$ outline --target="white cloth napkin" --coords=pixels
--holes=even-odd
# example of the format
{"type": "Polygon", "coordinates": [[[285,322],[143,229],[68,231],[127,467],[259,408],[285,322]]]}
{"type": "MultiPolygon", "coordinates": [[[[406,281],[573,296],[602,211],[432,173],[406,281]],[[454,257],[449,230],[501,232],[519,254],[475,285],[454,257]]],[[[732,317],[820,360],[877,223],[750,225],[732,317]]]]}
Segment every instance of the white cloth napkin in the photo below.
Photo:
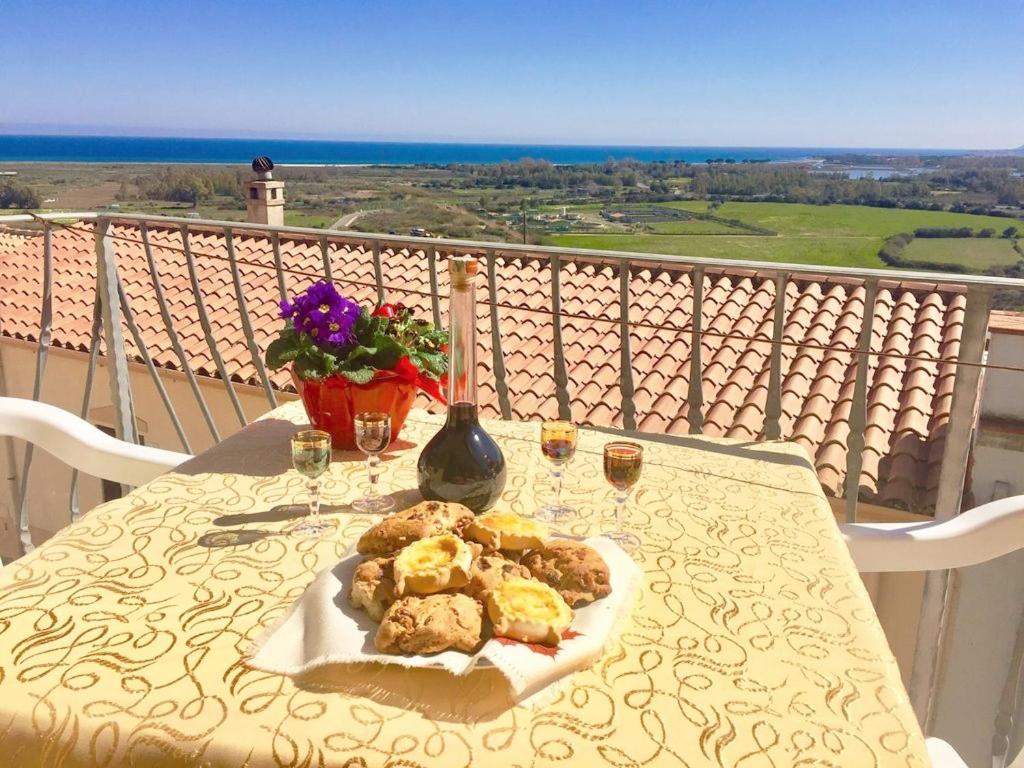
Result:
{"type": "Polygon", "coordinates": [[[378,653],[373,642],[378,625],[362,611],[351,607],[348,601],[348,591],[355,568],[363,558],[356,554],[344,558],[334,566],[321,572],[282,618],[255,642],[250,652],[249,664],[264,671],[289,675],[302,675],[324,665],[373,662],[423,668],[441,668],[457,676],[469,674],[475,667],[494,666],[506,677],[518,701],[533,696],[545,687],[571,672],[588,666],[600,657],[628,617],[642,582],[642,573],[634,561],[613,542],[600,536],[584,540],[602,555],[609,567],[612,592],[607,597],[577,609],[570,630],[575,635],[563,640],[553,654],[537,646],[490,638],[474,656],[453,650],[426,656],[404,656],[378,653]]]}

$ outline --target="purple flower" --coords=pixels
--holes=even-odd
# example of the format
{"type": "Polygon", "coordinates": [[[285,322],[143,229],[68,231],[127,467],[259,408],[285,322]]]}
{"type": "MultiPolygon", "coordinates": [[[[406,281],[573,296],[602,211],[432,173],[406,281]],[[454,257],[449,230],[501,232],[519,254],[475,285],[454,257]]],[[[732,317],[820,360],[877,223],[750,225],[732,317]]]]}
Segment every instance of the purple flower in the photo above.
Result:
{"type": "Polygon", "coordinates": [[[356,303],[340,295],[332,283],[325,281],[321,281],[311,285],[303,292],[295,296],[293,301],[281,301],[280,312],[282,318],[291,318],[296,331],[307,334],[321,347],[328,344],[341,345],[351,342],[353,327],[359,316],[359,308],[356,303]]]}

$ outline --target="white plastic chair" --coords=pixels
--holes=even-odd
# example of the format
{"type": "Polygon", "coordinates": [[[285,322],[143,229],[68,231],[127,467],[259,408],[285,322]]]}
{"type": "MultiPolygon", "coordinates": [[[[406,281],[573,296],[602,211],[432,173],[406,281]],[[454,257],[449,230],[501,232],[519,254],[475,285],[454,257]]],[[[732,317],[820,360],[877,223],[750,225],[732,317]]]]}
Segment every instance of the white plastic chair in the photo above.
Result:
{"type": "MultiPolygon", "coordinates": [[[[858,569],[862,572],[886,572],[940,570],[970,566],[991,560],[1024,547],[1024,495],[994,501],[967,511],[954,518],[942,522],[908,523],[854,523],[840,525],[840,529],[858,569]]],[[[935,768],[968,768],[948,742],[932,737],[925,740],[929,755],[935,768]]]]}
{"type": "Polygon", "coordinates": [[[51,405],[20,398],[0,397],[0,436],[16,437],[33,444],[53,455],[64,463],[89,475],[133,486],[141,485],[189,460],[191,455],[126,442],[112,437],[75,415],[51,405]]]}

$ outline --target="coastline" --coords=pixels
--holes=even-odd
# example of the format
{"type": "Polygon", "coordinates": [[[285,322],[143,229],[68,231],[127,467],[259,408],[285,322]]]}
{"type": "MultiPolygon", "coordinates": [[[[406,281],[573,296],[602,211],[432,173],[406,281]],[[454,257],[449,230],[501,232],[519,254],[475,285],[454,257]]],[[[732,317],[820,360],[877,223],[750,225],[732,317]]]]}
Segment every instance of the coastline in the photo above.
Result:
{"type": "Polygon", "coordinates": [[[390,167],[500,164],[529,158],[559,165],[599,164],[609,160],[700,164],[715,161],[743,164],[820,162],[823,158],[850,155],[890,157],[955,156],[992,153],[992,150],[914,149],[819,147],[751,147],[507,144],[423,142],[366,142],[260,139],[224,139],[94,136],[51,136],[0,134],[0,163],[49,163],[95,165],[247,165],[254,156],[266,154],[282,167],[390,167]]]}

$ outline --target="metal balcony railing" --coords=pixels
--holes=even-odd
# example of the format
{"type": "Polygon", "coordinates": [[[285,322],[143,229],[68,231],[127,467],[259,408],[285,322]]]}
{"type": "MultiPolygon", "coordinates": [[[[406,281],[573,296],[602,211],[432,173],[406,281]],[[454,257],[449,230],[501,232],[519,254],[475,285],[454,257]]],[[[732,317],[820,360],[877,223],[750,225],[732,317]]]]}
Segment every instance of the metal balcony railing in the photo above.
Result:
{"type": "MultiPolygon", "coordinates": [[[[181,341],[163,290],[148,226],[177,227],[203,333],[222,382],[242,425],[246,418],[214,335],[190,243],[191,233],[217,231],[223,236],[239,316],[253,366],[270,407],[277,405],[277,398],[254,336],[234,243],[235,233],[262,234],[272,242],[278,291],[283,299],[287,291],[280,247],[281,237],[315,238],[321,248],[323,277],[332,278],[331,252],[365,249],[372,253],[375,295],[382,302],[387,294],[381,263],[381,252],[401,249],[424,254],[430,267],[428,284],[419,293],[429,295],[434,322],[441,324],[441,297],[438,290],[438,258],[449,253],[473,253],[485,260],[491,319],[492,363],[501,416],[511,417],[495,268],[496,257],[541,257],[549,261],[555,393],[561,417],[570,417],[570,393],[562,337],[563,306],[561,284],[562,266],[572,261],[612,265],[619,273],[618,319],[620,346],[619,386],[624,429],[636,429],[630,327],[664,327],[630,319],[629,269],[666,267],[691,271],[695,307],[702,303],[705,274],[746,270],[775,280],[775,304],[771,338],[758,339],[771,344],[764,433],[769,440],[781,437],[783,332],[786,316],[786,286],[789,281],[823,275],[845,278],[863,286],[865,307],[873,307],[880,285],[903,284],[941,285],[967,295],[953,398],[942,463],[934,517],[944,520],[958,513],[964,484],[992,295],[998,289],[1024,289],[1024,281],[990,276],[885,270],[871,270],[533,246],[514,244],[395,236],[137,214],[81,213],[0,215],[0,225],[32,224],[43,228],[44,285],[34,391],[38,400],[50,342],[53,311],[52,232],[70,222],[90,222],[94,234],[97,277],[87,396],[102,335],[107,345],[117,436],[136,441],[124,333],[127,328],[186,450],[191,450],[190,441],[131,313],[117,265],[114,224],[133,226],[144,249],[157,304],[167,336],[214,439],[221,437],[181,341]]],[[[855,349],[843,349],[857,357],[847,441],[846,517],[856,521],[859,484],[863,457],[866,421],[868,364],[874,317],[866,312],[855,349]]],[[[687,415],[691,435],[701,433],[703,413],[701,341],[705,334],[701,313],[694,312],[688,328],[670,329],[690,335],[689,383],[687,415]]]]}
{"type": "MultiPolygon", "coordinates": [[[[102,337],[105,347],[117,437],[137,442],[124,333],[127,329],[185,449],[191,451],[189,439],[130,309],[116,257],[115,225],[133,227],[143,248],[156,302],[169,342],[213,438],[219,439],[218,429],[187,355],[162,285],[149,227],[177,228],[201,329],[218,374],[241,425],[248,420],[232,383],[233,375],[220,352],[190,243],[198,233],[217,232],[223,239],[239,317],[256,377],[270,407],[277,405],[277,396],[256,343],[234,243],[236,233],[265,236],[271,242],[278,294],[286,296],[286,271],[281,258],[280,238],[303,238],[320,244],[323,276],[332,278],[331,252],[369,251],[373,262],[373,289],[381,302],[387,295],[380,254],[400,250],[423,255],[429,265],[429,284],[403,291],[429,296],[434,323],[442,322],[437,260],[448,254],[477,254],[487,266],[487,301],[490,306],[492,367],[500,414],[508,420],[512,413],[499,315],[506,306],[498,300],[496,262],[503,257],[542,258],[550,265],[550,310],[552,322],[555,395],[562,418],[570,417],[570,385],[563,345],[563,319],[574,316],[563,308],[562,267],[572,262],[611,266],[618,274],[618,316],[599,319],[617,326],[620,340],[619,388],[624,429],[637,428],[630,328],[643,327],[664,330],[664,326],[630,317],[630,272],[638,268],[689,270],[695,307],[702,305],[705,275],[746,270],[772,279],[775,285],[772,333],[757,340],[771,344],[763,433],[770,439],[781,437],[783,357],[787,283],[822,276],[846,279],[864,288],[864,307],[873,307],[879,287],[902,283],[938,286],[965,294],[964,318],[935,509],[936,520],[952,518],[960,509],[969,457],[992,295],[999,289],[1024,289],[1022,280],[977,275],[842,268],[512,244],[381,235],[138,214],[81,212],[0,216],[0,227],[29,225],[42,228],[44,272],[33,395],[40,398],[53,320],[53,232],[58,227],[87,225],[95,240],[96,286],[82,416],[87,414],[102,337]]],[[[845,500],[847,520],[855,521],[867,422],[867,384],[874,315],[866,311],[855,348],[843,348],[857,359],[849,419],[845,500]]],[[[917,697],[929,689],[937,655],[936,639],[946,598],[945,573],[930,574],[918,635],[918,658],[911,687],[917,697]]],[[[702,328],[702,312],[693,312],[688,326],[669,330],[690,336],[687,416],[691,435],[702,432],[702,337],[722,333],[702,328]]],[[[33,448],[26,449],[17,504],[24,550],[31,548],[26,497],[33,448]]],[[[76,485],[73,479],[71,510],[77,516],[76,485]]]]}

